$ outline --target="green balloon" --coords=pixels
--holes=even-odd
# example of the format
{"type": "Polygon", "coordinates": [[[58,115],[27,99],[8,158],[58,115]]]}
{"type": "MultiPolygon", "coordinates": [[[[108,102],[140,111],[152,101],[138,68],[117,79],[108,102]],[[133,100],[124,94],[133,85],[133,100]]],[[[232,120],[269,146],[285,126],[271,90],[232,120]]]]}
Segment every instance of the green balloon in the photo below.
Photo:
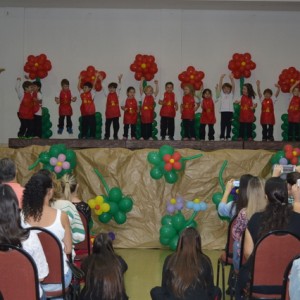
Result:
{"type": "Polygon", "coordinates": [[[160,236],[164,238],[168,238],[170,239],[174,237],[177,233],[175,229],[170,225],[165,225],[160,228],[160,236]]]}
{"type": "Polygon", "coordinates": [[[49,153],[44,151],[45,152],[41,152],[39,156],[40,162],[43,162],[41,163],[45,164],[49,163],[50,157],[49,153]]]}
{"type": "Polygon", "coordinates": [[[281,128],[283,131],[287,131],[288,129],[288,124],[283,123],[281,126],[281,128]]]}
{"type": "Polygon", "coordinates": [[[223,196],[223,194],[219,192],[215,193],[214,193],[212,197],[212,201],[218,208],[219,203],[220,203],[223,196]]]}
{"type": "Polygon", "coordinates": [[[173,184],[178,180],[178,176],[176,172],[174,170],[170,170],[172,171],[167,172],[164,174],[166,182],[172,184],[173,184]]]}
{"type": "Polygon", "coordinates": [[[150,152],[149,152],[147,156],[147,158],[148,162],[152,164],[157,165],[161,162],[161,160],[160,156],[158,152],[152,152],[154,151],[150,152]]]}
{"type": "Polygon", "coordinates": [[[109,192],[109,196],[108,194],[110,201],[117,202],[121,201],[122,197],[122,192],[120,188],[116,187],[112,188],[109,192]]]}
{"type": "Polygon", "coordinates": [[[272,164],[278,164],[280,159],[285,157],[285,152],[281,150],[282,151],[279,151],[272,156],[271,161],[272,164]]]}
{"type": "Polygon", "coordinates": [[[59,154],[67,152],[66,151],[66,146],[63,144],[58,144],[51,146],[51,147],[49,151],[50,157],[58,157],[59,154]]]}
{"type": "Polygon", "coordinates": [[[288,122],[288,114],[282,114],[281,119],[282,121],[287,122],[288,122]]]}
{"type": "Polygon", "coordinates": [[[152,124],[152,128],[155,128],[157,125],[157,121],[155,119],[152,124]]]}
{"type": "Polygon", "coordinates": [[[129,197],[125,197],[120,201],[119,205],[119,209],[124,212],[126,213],[131,211],[133,206],[133,202],[131,198],[129,197]]]}
{"type": "Polygon", "coordinates": [[[53,166],[49,164],[45,164],[43,167],[43,169],[49,170],[50,172],[54,172],[54,166],[53,166]]]}
{"type": "Polygon", "coordinates": [[[107,201],[107,202],[110,206],[110,208],[109,213],[113,215],[115,215],[119,210],[118,204],[114,202],[105,200],[107,201]]]}
{"type": "Polygon", "coordinates": [[[196,113],[195,116],[194,120],[195,118],[195,120],[200,122],[201,114],[202,113],[196,113]]]}
{"type": "Polygon", "coordinates": [[[162,225],[172,225],[172,216],[168,215],[166,215],[162,217],[161,222],[162,225]]]}
{"type": "Polygon", "coordinates": [[[118,211],[114,216],[114,220],[115,220],[117,224],[123,224],[125,223],[127,218],[125,213],[124,213],[120,211],[118,211]]]}
{"type": "Polygon", "coordinates": [[[49,113],[49,111],[47,107],[42,107],[42,114],[47,113],[49,113]]]}
{"type": "Polygon", "coordinates": [[[165,246],[168,246],[170,241],[170,240],[171,239],[167,238],[160,237],[160,243],[165,246]]]}
{"type": "Polygon", "coordinates": [[[173,237],[170,242],[169,245],[171,249],[171,250],[175,251],[176,250],[179,238],[179,236],[177,235],[173,237]]]}
{"type": "Polygon", "coordinates": [[[234,106],[234,112],[238,112],[239,114],[240,110],[240,105],[235,103],[233,106],[234,106]]]}
{"type": "Polygon", "coordinates": [[[99,215],[98,220],[99,218],[99,221],[106,224],[107,223],[112,219],[112,215],[109,213],[101,213],[103,214],[99,215]]]}
{"type": "Polygon", "coordinates": [[[240,131],[236,128],[233,128],[232,131],[233,134],[238,134],[239,132],[240,131]]]}
{"type": "Polygon", "coordinates": [[[164,155],[168,154],[173,155],[174,151],[174,148],[172,146],[166,145],[162,145],[164,146],[160,147],[159,152],[161,159],[163,159],[164,155]]]}
{"type": "Polygon", "coordinates": [[[178,213],[172,217],[172,225],[177,231],[181,231],[185,226],[186,221],[184,217],[181,213],[178,213]]]}
{"type": "Polygon", "coordinates": [[[163,177],[163,173],[164,174],[161,168],[156,166],[157,167],[153,167],[150,172],[150,176],[154,179],[157,180],[163,177]]]}
{"type": "Polygon", "coordinates": [[[196,221],[194,220],[193,220],[190,225],[189,227],[197,228],[198,225],[196,221]]]}
{"type": "Polygon", "coordinates": [[[237,128],[239,125],[239,121],[237,120],[233,120],[232,122],[232,126],[235,128],[237,128]]]}
{"type": "Polygon", "coordinates": [[[156,136],[158,133],[158,129],[156,128],[155,127],[152,131],[152,136],[156,136]]]}

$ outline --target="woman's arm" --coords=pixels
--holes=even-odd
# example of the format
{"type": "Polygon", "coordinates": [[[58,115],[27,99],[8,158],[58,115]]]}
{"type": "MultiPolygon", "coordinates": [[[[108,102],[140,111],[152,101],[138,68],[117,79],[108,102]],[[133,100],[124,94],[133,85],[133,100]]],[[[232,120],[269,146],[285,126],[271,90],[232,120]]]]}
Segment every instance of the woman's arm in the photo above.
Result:
{"type": "Polygon", "coordinates": [[[66,213],[64,212],[62,212],[61,215],[61,221],[62,225],[65,230],[65,234],[63,239],[64,245],[65,246],[64,250],[66,254],[71,254],[72,252],[72,238],[70,224],[69,219],[66,213]]]}
{"type": "Polygon", "coordinates": [[[252,237],[248,229],[247,228],[245,232],[244,247],[244,253],[243,253],[246,259],[248,259],[251,254],[252,254],[254,247],[254,245],[252,237]]]}

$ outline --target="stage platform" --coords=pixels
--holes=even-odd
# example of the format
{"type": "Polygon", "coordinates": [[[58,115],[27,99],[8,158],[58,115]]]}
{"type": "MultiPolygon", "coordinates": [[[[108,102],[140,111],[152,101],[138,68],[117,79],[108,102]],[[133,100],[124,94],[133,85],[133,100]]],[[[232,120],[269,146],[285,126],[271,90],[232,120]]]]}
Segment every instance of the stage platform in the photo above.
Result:
{"type": "Polygon", "coordinates": [[[295,147],[299,147],[300,143],[292,142],[285,142],[281,141],[275,142],[267,141],[269,142],[253,141],[183,141],[179,140],[171,141],[167,140],[163,141],[159,140],[144,141],[136,140],[90,140],[68,139],[26,139],[10,138],[8,144],[9,148],[22,148],[34,145],[44,146],[64,143],[69,148],[77,149],[98,148],[124,148],[132,150],[141,149],[157,149],[166,144],[170,145],[178,149],[186,149],[184,148],[206,151],[210,151],[224,149],[234,149],[263,150],[277,151],[282,149],[288,143],[295,147]]]}

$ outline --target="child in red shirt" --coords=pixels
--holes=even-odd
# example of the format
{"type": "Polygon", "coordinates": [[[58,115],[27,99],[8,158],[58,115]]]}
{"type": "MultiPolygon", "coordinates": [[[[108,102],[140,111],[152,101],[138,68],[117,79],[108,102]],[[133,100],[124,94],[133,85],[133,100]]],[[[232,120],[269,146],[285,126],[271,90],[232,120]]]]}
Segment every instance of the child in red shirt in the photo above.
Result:
{"type": "Polygon", "coordinates": [[[125,102],[121,107],[121,108],[124,112],[124,130],[123,139],[127,141],[128,137],[129,125],[131,128],[131,139],[134,140],[136,139],[136,126],[139,110],[138,106],[137,101],[135,98],[135,88],[133,87],[128,87],[127,92],[127,98],[125,102]]]}
{"type": "Polygon", "coordinates": [[[248,141],[253,141],[252,130],[252,125],[254,121],[254,111],[258,104],[254,104],[253,101],[256,95],[252,86],[250,83],[247,83],[243,85],[242,92],[242,97],[240,101],[238,101],[234,102],[240,104],[240,113],[239,122],[240,120],[239,140],[243,140],[244,136],[248,141]]]}
{"type": "Polygon", "coordinates": [[[33,129],[33,136],[35,137],[42,138],[42,99],[41,88],[42,86],[40,81],[37,80],[32,83],[32,90],[33,90],[32,94],[34,102],[34,106],[33,108],[34,112],[33,129]]]}
{"type": "Polygon", "coordinates": [[[62,134],[64,127],[64,120],[66,117],[67,127],[67,131],[69,134],[73,134],[72,123],[71,117],[73,113],[71,105],[71,102],[75,102],[77,99],[77,97],[73,97],[69,88],[69,82],[66,78],[61,81],[61,87],[62,89],[58,97],[55,97],[55,102],[60,105],[59,106],[59,115],[58,130],[57,134],[62,134]]]}
{"type": "Polygon", "coordinates": [[[294,85],[290,88],[290,92],[293,96],[290,101],[290,103],[288,109],[288,125],[289,123],[288,130],[288,141],[292,141],[295,139],[296,141],[300,141],[300,90],[299,86],[300,80],[299,80],[294,83],[294,85]]]}
{"type": "Polygon", "coordinates": [[[214,139],[214,135],[215,131],[214,129],[214,125],[216,122],[214,103],[214,102],[212,98],[212,93],[210,89],[204,89],[202,93],[203,100],[202,100],[201,104],[202,112],[200,120],[200,140],[205,140],[205,128],[207,124],[208,126],[208,135],[209,141],[215,140],[214,139]]]}
{"type": "Polygon", "coordinates": [[[175,99],[175,95],[173,91],[174,87],[173,83],[168,81],[165,85],[165,91],[164,95],[163,100],[159,100],[159,104],[162,105],[160,112],[161,120],[160,127],[161,125],[161,137],[164,141],[166,136],[168,132],[168,135],[170,140],[174,140],[175,122],[175,118],[176,112],[178,109],[178,104],[175,99]]]}
{"type": "Polygon", "coordinates": [[[154,81],[155,85],[155,91],[152,86],[149,85],[144,88],[143,89],[143,84],[144,78],[142,78],[140,82],[140,94],[142,98],[141,115],[141,140],[146,140],[151,139],[152,141],[152,124],[154,120],[155,100],[157,96],[159,90],[158,85],[158,81],[156,80],[154,81]]]}
{"type": "Polygon", "coordinates": [[[280,90],[280,86],[276,83],[277,90],[275,94],[275,98],[274,103],[271,97],[272,97],[273,93],[271,89],[265,89],[262,95],[260,86],[260,82],[258,79],[256,83],[257,85],[257,92],[262,105],[261,112],[260,122],[262,126],[262,141],[274,141],[273,132],[273,128],[275,123],[274,104],[275,103],[277,102],[277,98],[279,94],[280,90]],[[264,97],[263,101],[262,98],[263,95],[264,97]]]}
{"type": "Polygon", "coordinates": [[[22,85],[23,90],[21,90],[21,78],[17,78],[17,81],[15,89],[18,95],[19,101],[20,99],[20,104],[18,114],[19,119],[21,124],[19,129],[18,136],[20,138],[31,138],[33,135],[33,130],[34,108],[34,100],[32,94],[32,83],[29,81],[24,81],[22,85]]]}
{"type": "Polygon", "coordinates": [[[189,140],[187,139],[195,140],[196,137],[195,132],[195,122],[194,120],[195,116],[195,112],[199,108],[200,104],[198,99],[195,99],[194,92],[194,88],[191,84],[186,84],[183,88],[183,93],[184,93],[181,106],[180,107],[181,113],[181,117],[183,124],[184,129],[184,133],[183,140],[189,140]]]}

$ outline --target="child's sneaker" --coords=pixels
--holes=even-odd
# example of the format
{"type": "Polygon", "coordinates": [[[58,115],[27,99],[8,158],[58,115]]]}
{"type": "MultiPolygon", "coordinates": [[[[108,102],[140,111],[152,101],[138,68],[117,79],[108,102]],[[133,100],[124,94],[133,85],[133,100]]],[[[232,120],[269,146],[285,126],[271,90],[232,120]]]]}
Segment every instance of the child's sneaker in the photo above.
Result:
{"type": "Polygon", "coordinates": [[[132,137],[131,140],[136,140],[136,138],[134,137],[132,137]]]}
{"type": "Polygon", "coordinates": [[[59,128],[57,132],[60,136],[63,132],[63,128],[59,128]]]}
{"type": "Polygon", "coordinates": [[[123,136],[123,140],[127,140],[127,137],[123,136]]]}
{"type": "Polygon", "coordinates": [[[73,134],[73,131],[71,127],[67,127],[67,131],[69,134],[73,134]]]}

